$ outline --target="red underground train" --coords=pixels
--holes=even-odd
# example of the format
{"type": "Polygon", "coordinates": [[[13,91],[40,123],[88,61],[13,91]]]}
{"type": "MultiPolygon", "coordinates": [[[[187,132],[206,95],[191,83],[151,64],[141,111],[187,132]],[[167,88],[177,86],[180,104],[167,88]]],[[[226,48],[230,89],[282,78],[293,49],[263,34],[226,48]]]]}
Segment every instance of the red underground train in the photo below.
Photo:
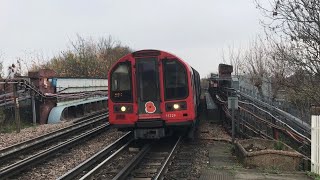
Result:
{"type": "Polygon", "coordinates": [[[200,95],[200,78],[199,73],[184,61],[176,56],[166,52],[157,50],[142,50],[128,54],[117,61],[109,71],[108,80],[109,84],[108,95],[109,121],[112,125],[120,130],[133,130],[136,139],[146,139],[161,138],[171,134],[175,131],[187,130],[191,139],[197,123],[197,117],[199,113],[200,95]]]}

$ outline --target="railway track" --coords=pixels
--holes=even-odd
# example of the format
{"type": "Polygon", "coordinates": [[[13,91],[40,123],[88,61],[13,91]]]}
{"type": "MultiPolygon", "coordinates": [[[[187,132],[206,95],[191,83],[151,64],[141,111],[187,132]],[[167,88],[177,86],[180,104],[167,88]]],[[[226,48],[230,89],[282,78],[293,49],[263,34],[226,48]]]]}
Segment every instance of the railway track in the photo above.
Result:
{"type": "Polygon", "coordinates": [[[181,137],[173,137],[169,139],[164,139],[153,143],[148,152],[146,152],[136,156],[136,161],[135,159],[131,160],[129,164],[125,167],[113,178],[114,180],[127,179],[151,179],[155,180],[159,179],[163,179],[169,165],[170,161],[173,157],[174,153],[181,141],[181,137]]]}
{"type": "Polygon", "coordinates": [[[0,151],[0,159],[1,163],[0,168],[0,178],[6,178],[11,177],[28,168],[31,166],[42,162],[48,158],[54,155],[58,152],[69,147],[82,140],[98,134],[104,131],[110,125],[107,123],[105,123],[109,113],[104,113],[91,117],[87,117],[78,122],[73,125],[53,132],[18,144],[9,147],[0,151]]]}
{"type": "Polygon", "coordinates": [[[99,152],[86,161],[59,178],[59,180],[78,179],[133,179],[138,178],[155,179],[159,179],[163,176],[167,169],[167,167],[182,137],[152,141],[134,141],[131,132],[129,132],[115,142],[99,152]]]}
{"type": "Polygon", "coordinates": [[[97,171],[97,169],[101,167],[106,161],[110,161],[110,159],[114,157],[118,152],[125,148],[133,141],[133,137],[131,132],[128,132],[120,138],[97,153],[90,158],[85,161],[62,176],[57,179],[60,180],[64,180],[77,179],[84,178],[91,175],[90,171],[97,171]]]}

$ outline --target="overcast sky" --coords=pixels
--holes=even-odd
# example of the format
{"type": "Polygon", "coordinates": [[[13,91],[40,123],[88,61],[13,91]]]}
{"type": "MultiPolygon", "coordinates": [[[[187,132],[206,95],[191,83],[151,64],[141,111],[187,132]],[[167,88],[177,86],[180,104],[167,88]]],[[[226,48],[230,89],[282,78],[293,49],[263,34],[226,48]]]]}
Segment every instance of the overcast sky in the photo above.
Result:
{"type": "Polygon", "coordinates": [[[109,35],[135,50],[146,49],[158,49],[170,52],[182,58],[201,73],[202,77],[217,69],[218,64],[222,62],[221,58],[222,50],[229,46],[244,47],[258,34],[262,34],[263,29],[259,23],[260,13],[255,7],[253,0],[85,0],[0,0],[0,53],[6,69],[8,65],[15,62],[18,57],[24,58],[29,57],[33,54],[41,54],[47,57],[51,57],[68,48],[69,40],[75,40],[77,34],[83,37],[91,37],[96,38],[109,35]]]}

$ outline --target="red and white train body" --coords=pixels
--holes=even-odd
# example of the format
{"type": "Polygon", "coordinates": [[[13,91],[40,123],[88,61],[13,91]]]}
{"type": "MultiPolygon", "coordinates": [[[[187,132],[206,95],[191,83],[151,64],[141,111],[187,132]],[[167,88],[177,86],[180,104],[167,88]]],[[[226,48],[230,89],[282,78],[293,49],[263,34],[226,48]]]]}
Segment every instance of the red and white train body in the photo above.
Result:
{"type": "Polygon", "coordinates": [[[181,59],[174,55],[163,51],[153,50],[142,50],[128,54],[117,61],[109,71],[108,80],[109,83],[108,92],[109,123],[121,130],[134,130],[135,138],[160,138],[165,136],[177,129],[188,129],[193,130],[195,126],[197,119],[200,100],[200,77],[198,72],[181,59]]]}

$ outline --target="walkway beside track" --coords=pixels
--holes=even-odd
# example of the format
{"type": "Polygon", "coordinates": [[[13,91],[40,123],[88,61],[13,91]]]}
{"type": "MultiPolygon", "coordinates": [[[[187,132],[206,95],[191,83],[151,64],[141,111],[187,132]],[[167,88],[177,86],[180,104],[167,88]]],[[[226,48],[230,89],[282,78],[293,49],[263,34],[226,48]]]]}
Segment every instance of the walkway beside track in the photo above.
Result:
{"type": "Polygon", "coordinates": [[[234,180],[232,179],[239,180],[310,180],[311,178],[307,176],[304,172],[282,172],[274,170],[247,169],[237,162],[236,157],[232,155],[232,145],[227,142],[215,141],[209,149],[209,167],[203,170],[200,177],[200,180],[234,180]]]}

